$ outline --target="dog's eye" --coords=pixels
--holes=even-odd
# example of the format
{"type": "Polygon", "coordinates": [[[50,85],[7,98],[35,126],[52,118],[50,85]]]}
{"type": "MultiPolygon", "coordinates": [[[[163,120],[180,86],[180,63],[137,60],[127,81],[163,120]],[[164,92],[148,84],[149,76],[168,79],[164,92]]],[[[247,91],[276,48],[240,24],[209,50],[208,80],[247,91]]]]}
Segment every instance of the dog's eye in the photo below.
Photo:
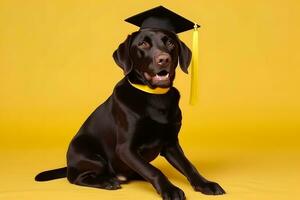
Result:
{"type": "Polygon", "coordinates": [[[171,49],[173,49],[175,46],[174,42],[172,40],[168,40],[166,43],[166,46],[171,49]]]}
{"type": "Polygon", "coordinates": [[[142,41],[138,43],[138,46],[145,49],[150,48],[150,44],[149,43],[145,41],[142,41]]]}

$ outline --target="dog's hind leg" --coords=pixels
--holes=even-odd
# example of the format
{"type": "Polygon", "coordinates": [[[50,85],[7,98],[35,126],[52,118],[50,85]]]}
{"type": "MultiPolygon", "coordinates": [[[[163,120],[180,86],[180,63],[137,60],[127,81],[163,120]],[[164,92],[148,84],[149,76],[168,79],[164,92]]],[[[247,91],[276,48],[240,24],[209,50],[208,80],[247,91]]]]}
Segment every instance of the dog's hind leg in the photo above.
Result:
{"type": "Polygon", "coordinates": [[[86,146],[86,144],[78,143],[75,141],[70,146],[67,157],[68,158],[67,169],[67,177],[70,183],[83,186],[99,188],[111,190],[117,189],[121,188],[120,181],[116,177],[114,173],[109,169],[109,163],[105,160],[103,156],[94,152],[97,152],[93,145],[86,146]]]}
{"type": "Polygon", "coordinates": [[[111,175],[97,174],[97,172],[89,171],[85,171],[87,172],[80,173],[73,182],[73,184],[90,187],[100,188],[110,190],[120,189],[121,188],[120,183],[118,179],[111,175]]]}
{"type": "Polygon", "coordinates": [[[83,186],[99,188],[106,189],[110,190],[119,189],[121,188],[119,180],[111,173],[109,171],[106,164],[98,160],[89,160],[85,159],[77,162],[76,168],[71,166],[68,166],[68,170],[67,177],[70,182],[74,184],[83,186]]]}

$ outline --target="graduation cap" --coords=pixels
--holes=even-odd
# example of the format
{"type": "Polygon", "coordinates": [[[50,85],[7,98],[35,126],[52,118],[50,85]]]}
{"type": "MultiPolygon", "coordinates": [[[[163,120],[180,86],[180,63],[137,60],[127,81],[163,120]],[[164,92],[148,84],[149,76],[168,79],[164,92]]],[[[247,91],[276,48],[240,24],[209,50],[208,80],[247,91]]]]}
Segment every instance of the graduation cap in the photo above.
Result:
{"type": "Polygon", "coordinates": [[[166,8],[162,6],[159,6],[143,12],[135,15],[124,20],[127,22],[135,25],[141,28],[140,30],[148,28],[160,29],[175,32],[176,34],[190,30],[194,28],[193,37],[192,60],[191,65],[192,63],[191,70],[191,85],[190,100],[190,104],[195,104],[198,97],[198,81],[199,77],[198,72],[198,33],[197,28],[201,27],[198,24],[194,23],[187,19],[166,8]]]}

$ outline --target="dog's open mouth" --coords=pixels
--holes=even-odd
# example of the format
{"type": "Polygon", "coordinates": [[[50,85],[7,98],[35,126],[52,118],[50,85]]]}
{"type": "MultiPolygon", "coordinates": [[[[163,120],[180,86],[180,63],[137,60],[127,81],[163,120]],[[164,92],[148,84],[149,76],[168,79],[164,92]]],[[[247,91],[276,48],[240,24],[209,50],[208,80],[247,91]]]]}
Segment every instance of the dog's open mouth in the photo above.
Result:
{"type": "Polygon", "coordinates": [[[146,72],[144,72],[144,75],[147,80],[151,82],[152,85],[160,87],[168,87],[170,84],[170,75],[168,71],[164,70],[161,71],[157,73],[153,76],[152,76],[146,72]]]}
{"type": "Polygon", "coordinates": [[[155,81],[162,81],[169,80],[169,73],[165,70],[162,71],[158,73],[152,78],[154,82],[155,81]]]}

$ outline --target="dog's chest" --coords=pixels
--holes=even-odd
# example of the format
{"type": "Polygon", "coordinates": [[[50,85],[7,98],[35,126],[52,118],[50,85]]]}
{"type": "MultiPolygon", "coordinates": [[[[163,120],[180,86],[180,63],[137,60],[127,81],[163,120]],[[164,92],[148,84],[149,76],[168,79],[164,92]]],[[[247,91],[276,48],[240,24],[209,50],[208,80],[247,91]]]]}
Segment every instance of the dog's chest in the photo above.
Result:
{"type": "Polygon", "coordinates": [[[163,146],[161,141],[157,140],[150,143],[144,144],[143,144],[137,148],[139,153],[144,159],[145,160],[149,161],[149,162],[155,159],[159,154],[163,146]]]}
{"type": "Polygon", "coordinates": [[[163,146],[169,136],[168,135],[167,125],[165,125],[159,124],[149,119],[150,120],[146,123],[145,123],[142,129],[138,134],[137,138],[138,144],[137,143],[138,152],[142,155],[145,160],[150,161],[157,157],[163,146]]]}
{"type": "Polygon", "coordinates": [[[148,116],[153,120],[159,123],[164,124],[169,123],[171,118],[172,118],[172,111],[171,107],[172,103],[172,99],[170,97],[166,96],[157,95],[153,97],[148,99],[148,105],[146,111],[148,116]]]}

